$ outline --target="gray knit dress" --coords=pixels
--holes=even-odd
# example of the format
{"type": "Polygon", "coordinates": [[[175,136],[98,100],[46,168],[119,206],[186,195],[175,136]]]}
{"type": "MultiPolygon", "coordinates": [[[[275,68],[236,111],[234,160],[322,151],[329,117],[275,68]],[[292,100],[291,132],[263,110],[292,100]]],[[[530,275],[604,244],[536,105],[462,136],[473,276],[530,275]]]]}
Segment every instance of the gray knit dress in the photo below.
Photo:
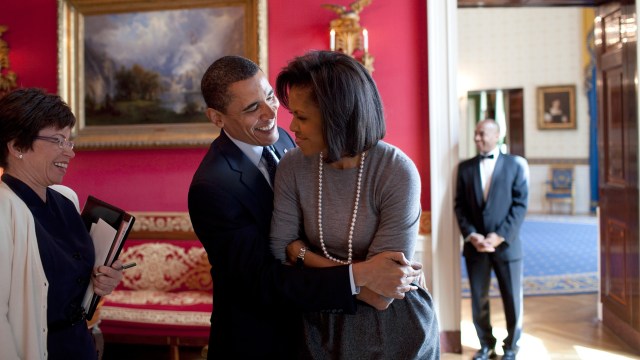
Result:
{"type": "MultiPolygon", "coordinates": [[[[300,359],[439,359],[439,332],[431,295],[423,288],[406,294],[405,299],[394,300],[387,310],[379,311],[363,302],[359,302],[356,314],[304,313],[304,337],[307,343],[301,348],[300,359]]],[[[361,261],[386,250],[402,251],[408,259],[412,258],[417,238],[421,210],[420,201],[420,178],[414,163],[398,148],[381,141],[366,153],[361,184],[361,192],[352,244],[354,261],[361,261]]],[[[271,232],[271,246],[274,256],[282,261],[286,260],[285,245],[294,240],[304,238],[316,254],[323,254],[319,241],[318,218],[319,156],[305,157],[299,149],[293,149],[285,155],[278,166],[271,232]]],[[[323,237],[328,253],[340,259],[347,259],[349,227],[351,223],[357,185],[358,167],[350,169],[336,169],[325,163],[323,169],[322,208],[323,237]]]]}

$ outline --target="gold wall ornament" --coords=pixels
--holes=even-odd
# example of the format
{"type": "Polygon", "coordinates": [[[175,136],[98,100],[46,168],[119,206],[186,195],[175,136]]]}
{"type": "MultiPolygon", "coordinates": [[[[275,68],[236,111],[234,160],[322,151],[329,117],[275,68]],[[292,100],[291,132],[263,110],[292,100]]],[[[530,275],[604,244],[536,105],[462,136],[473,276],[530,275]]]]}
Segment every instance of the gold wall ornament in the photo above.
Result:
{"type": "Polygon", "coordinates": [[[7,93],[11,90],[16,87],[16,74],[9,70],[9,49],[8,45],[6,41],[2,40],[2,34],[8,30],[7,26],[0,25],[0,97],[7,93]]]}
{"type": "Polygon", "coordinates": [[[368,30],[362,27],[359,22],[360,18],[359,14],[367,5],[371,4],[372,0],[356,0],[347,7],[346,6],[330,4],[323,4],[322,7],[338,13],[339,17],[330,22],[330,49],[333,51],[339,51],[353,57],[362,63],[368,69],[371,74],[374,70],[373,65],[374,57],[369,54],[369,37],[368,30]]]}

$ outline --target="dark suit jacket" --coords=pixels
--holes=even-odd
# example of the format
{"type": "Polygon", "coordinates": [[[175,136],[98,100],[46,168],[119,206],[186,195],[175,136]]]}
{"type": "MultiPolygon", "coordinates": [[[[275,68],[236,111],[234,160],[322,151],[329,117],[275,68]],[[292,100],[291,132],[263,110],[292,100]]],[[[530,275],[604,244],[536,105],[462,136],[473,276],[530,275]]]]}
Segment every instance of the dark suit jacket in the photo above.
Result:
{"type": "MultiPolygon", "coordinates": [[[[211,358],[231,355],[236,358],[292,358],[294,346],[302,340],[295,338],[300,333],[298,310],[344,312],[351,313],[355,311],[355,299],[352,295],[347,266],[319,269],[302,269],[282,264],[271,255],[269,243],[269,233],[273,203],[273,191],[262,174],[222,130],[220,135],[212,144],[196,172],[189,189],[188,202],[190,216],[196,233],[208,254],[214,286],[214,302],[209,353],[211,358]]],[[[280,136],[278,142],[274,145],[277,155],[281,157],[287,148],[296,147],[291,138],[284,130],[279,129],[280,136]]]]}
{"type": "MultiPolygon", "coordinates": [[[[505,242],[496,248],[496,252],[492,255],[504,260],[514,260],[522,257],[522,245],[518,235],[520,227],[525,217],[528,200],[528,165],[523,157],[500,154],[496,162],[486,202],[484,200],[479,169],[480,163],[480,156],[461,162],[458,168],[455,202],[455,211],[459,226],[464,238],[474,232],[484,235],[494,232],[505,238],[505,242]]],[[[464,242],[463,256],[472,256],[478,252],[470,242],[464,242]]]]}

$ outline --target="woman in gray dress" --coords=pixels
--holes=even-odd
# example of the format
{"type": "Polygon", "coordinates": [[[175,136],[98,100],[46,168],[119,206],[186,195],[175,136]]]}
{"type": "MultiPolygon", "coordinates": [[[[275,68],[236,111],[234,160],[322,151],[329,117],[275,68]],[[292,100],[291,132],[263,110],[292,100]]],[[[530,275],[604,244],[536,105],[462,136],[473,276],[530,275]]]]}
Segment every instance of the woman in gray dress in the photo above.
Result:
{"type": "MultiPolygon", "coordinates": [[[[354,59],[339,52],[313,51],[290,62],[277,77],[276,92],[282,103],[294,115],[289,129],[295,134],[297,148],[288,152],[280,162],[276,176],[274,208],[271,232],[271,247],[275,257],[305,267],[333,266],[361,261],[386,250],[402,251],[408,259],[412,258],[417,238],[421,210],[420,201],[420,178],[414,163],[399,149],[382,141],[385,131],[385,122],[380,97],[373,79],[364,67],[354,59]]],[[[363,300],[355,315],[328,313],[304,313],[304,343],[299,357],[315,359],[439,359],[439,333],[431,296],[423,287],[414,291],[408,292],[403,300],[386,299],[365,288],[359,289],[358,299],[363,300]]]]}

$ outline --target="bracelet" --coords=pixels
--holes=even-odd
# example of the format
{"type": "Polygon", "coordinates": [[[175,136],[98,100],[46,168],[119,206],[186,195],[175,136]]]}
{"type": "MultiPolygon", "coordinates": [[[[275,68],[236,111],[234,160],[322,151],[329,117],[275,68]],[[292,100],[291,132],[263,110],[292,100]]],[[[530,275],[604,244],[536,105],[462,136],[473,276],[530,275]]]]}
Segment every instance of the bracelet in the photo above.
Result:
{"type": "Polygon", "coordinates": [[[296,266],[303,268],[304,266],[304,259],[307,248],[303,246],[304,247],[301,247],[297,256],[296,262],[296,266]]]}

